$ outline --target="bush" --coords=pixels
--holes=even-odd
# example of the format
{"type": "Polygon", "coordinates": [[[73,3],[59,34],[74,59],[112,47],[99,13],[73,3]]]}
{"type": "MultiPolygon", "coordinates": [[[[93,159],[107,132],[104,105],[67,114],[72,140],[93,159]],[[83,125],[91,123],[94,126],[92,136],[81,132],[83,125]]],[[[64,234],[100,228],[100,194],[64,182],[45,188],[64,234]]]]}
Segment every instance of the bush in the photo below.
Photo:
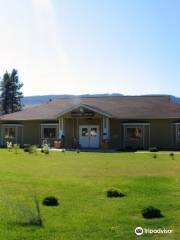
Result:
{"type": "Polygon", "coordinates": [[[32,145],[29,147],[29,151],[28,151],[30,154],[37,153],[37,149],[36,145],[32,145]]]}
{"type": "Polygon", "coordinates": [[[6,143],[7,147],[8,150],[11,151],[13,147],[13,146],[12,142],[7,141],[6,143]]]}
{"type": "Polygon", "coordinates": [[[169,154],[172,159],[174,159],[174,153],[172,152],[169,154]]]}
{"type": "Polygon", "coordinates": [[[164,216],[162,215],[160,210],[159,209],[152,206],[149,206],[147,207],[142,210],[142,214],[144,218],[150,219],[155,218],[160,218],[164,216]]]}
{"type": "Polygon", "coordinates": [[[53,196],[48,196],[50,197],[46,197],[43,201],[43,203],[42,201],[43,205],[48,206],[58,206],[59,204],[58,199],[57,198],[53,196]]]}
{"type": "Polygon", "coordinates": [[[155,155],[154,153],[153,158],[155,158],[156,160],[157,156],[156,153],[155,155]]]}
{"type": "Polygon", "coordinates": [[[121,190],[114,188],[110,188],[112,189],[107,190],[107,197],[111,198],[115,197],[113,198],[123,197],[126,195],[120,191],[121,190]]]}
{"type": "Polygon", "coordinates": [[[25,147],[24,150],[24,152],[29,152],[29,147],[25,147]]]}
{"type": "Polygon", "coordinates": [[[158,151],[157,147],[150,147],[149,150],[151,152],[158,152],[158,151]]]}
{"type": "Polygon", "coordinates": [[[17,154],[19,152],[20,148],[21,147],[17,144],[14,144],[13,147],[14,153],[17,154]]]}
{"type": "Polygon", "coordinates": [[[64,148],[60,150],[61,152],[65,153],[66,151],[66,149],[64,148]]]}
{"type": "Polygon", "coordinates": [[[43,152],[45,154],[49,154],[49,148],[48,144],[44,144],[42,147],[41,152],[43,152]]]}
{"type": "Polygon", "coordinates": [[[80,153],[80,149],[77,149],[76,152],[77,153],[79,154],[80,153]]]}

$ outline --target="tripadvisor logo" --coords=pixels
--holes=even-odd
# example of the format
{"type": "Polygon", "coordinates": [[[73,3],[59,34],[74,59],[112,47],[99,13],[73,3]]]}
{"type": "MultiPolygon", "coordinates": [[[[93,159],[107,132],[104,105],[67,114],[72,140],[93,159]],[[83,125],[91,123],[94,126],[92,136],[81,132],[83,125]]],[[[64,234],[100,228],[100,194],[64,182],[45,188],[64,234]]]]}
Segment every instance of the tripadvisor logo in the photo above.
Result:
{"type": "Polygon", "coordinates": [[[135,229],[135,233],[138,237],[139,236],[143,234],[143,228],[141,227],[136,227],[135,229]]]}
{"type": "Polygon", "coordinates": [[[135,230],[135,234],[138,236],[140,236],[144,234],[169,234],[173,233],[173,230],[171,229],[167,229],[163,228],[165,229],[157,228],[159,229],[154,229],[144,228],[144,229],[141,227],[136,227],[135,230]]]}

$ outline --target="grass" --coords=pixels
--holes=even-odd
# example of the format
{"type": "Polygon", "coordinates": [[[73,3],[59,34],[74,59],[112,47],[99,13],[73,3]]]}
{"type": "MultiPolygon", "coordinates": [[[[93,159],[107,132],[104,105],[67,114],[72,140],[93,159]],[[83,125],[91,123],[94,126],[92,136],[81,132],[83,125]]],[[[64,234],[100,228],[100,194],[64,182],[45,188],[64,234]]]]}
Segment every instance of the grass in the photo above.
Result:
{"type": "Polygon", "coordinates": [[[148,234],[138,237],[142,239],[166,239],[175,240],[180,238],[180,154],[175,154],[173,161],[167,153],[158,154],[157,159],[153,158],[153,153],[100,153],[52,152],[48,155],[39,152],[35,154],[24,153],[21,149],[17,154],[1,148],[0,154],[0,239],[7,240],[30,240],[34,239],[43,240],[102,240],[121,239],[125,240],[138,239],[134,233],[134,229],[138,226],[146,228],[159,228],[174,229],[173,234],[148,234]],[[17,224],[16,217],[11,213],[10,209],[16,204],[24,204],[32,207],[32,196],[35,191],[40,202],[46,197],[51,195],[56,196],[59,200],[60,205],[57,207],[48,207],[41,205],[41,212],[43,219],[43,227],[29,226],[24,226],[17,224]],[[144,219],[141,214],[141,210],[145,207],[150,205],[159,208],[164,216],[164,218],[150,220],[144,219]],[[107,198],[106,191],[110,188],[117,188],[127,195],[123,198],[107,198]]]}

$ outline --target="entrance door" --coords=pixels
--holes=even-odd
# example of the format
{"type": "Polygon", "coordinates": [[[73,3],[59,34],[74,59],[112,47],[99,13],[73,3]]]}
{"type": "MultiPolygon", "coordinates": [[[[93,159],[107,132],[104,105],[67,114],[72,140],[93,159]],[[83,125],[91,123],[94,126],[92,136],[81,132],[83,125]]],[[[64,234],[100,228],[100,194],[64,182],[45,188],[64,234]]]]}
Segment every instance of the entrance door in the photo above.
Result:
{"type": "Polygon", "coordinates": [[[98,148],[99,146],[99,126],[95,125],[83,125],[79,126],[79,142],[81,146],[81,147],[86,148],[98,148]]]}

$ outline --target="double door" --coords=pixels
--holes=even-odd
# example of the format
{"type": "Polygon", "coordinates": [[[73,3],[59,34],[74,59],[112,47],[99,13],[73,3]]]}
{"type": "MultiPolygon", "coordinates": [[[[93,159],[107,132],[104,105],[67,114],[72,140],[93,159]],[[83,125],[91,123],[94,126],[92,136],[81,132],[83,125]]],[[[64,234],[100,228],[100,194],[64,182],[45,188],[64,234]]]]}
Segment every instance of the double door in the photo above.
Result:
{"type": "Polygon", "coordinates": [[[79,142],[82,148],[99,148],[99,126],[97,125],[80,125],[79,128],[79,142]]]}

